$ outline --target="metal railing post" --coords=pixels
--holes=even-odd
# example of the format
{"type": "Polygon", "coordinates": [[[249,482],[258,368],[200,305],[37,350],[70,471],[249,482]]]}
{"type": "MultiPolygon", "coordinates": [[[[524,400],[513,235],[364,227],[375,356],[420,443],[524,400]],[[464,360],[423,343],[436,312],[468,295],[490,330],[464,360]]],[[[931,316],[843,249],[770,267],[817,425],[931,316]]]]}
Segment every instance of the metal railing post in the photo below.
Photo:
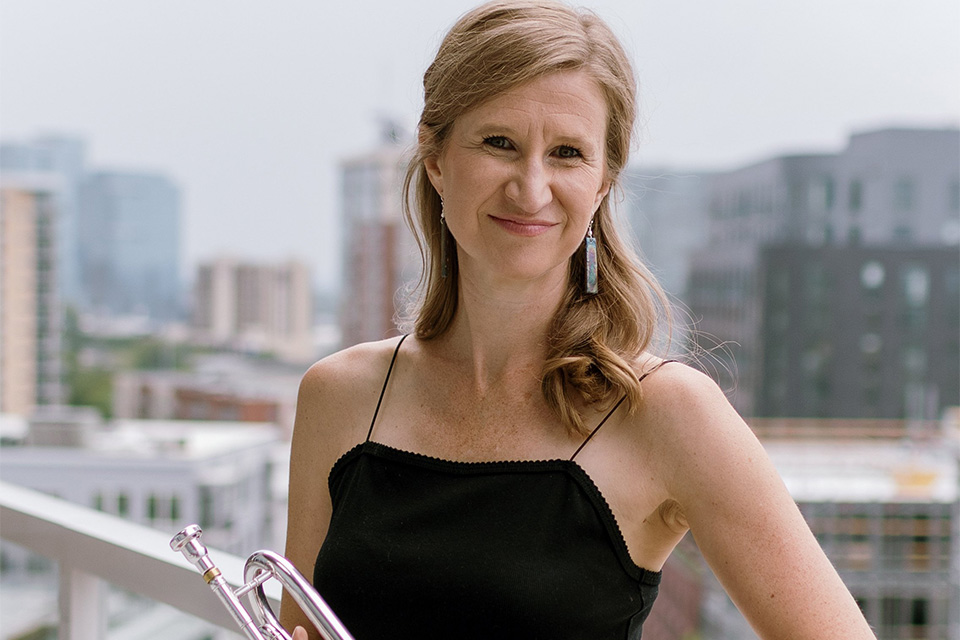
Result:
{"type": "Polygon", "coordinates": [[[101,640],[105,635],[105,611],[103,607],[103,582],[95,576],[77,569],[61,561],[59,571],[59,623],[58,640],[101,640]]]}

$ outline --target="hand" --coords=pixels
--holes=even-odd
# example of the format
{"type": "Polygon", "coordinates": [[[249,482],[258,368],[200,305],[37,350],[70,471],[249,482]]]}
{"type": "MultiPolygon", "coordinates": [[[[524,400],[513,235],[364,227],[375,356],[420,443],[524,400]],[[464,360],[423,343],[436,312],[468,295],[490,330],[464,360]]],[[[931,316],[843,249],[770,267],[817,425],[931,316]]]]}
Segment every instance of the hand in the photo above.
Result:
{"type": "Polygon", "coordinates": [[[300,626],[296,626],[292,635],[292,640],[308,640],[308,636],[306,630],[300,626]]]}

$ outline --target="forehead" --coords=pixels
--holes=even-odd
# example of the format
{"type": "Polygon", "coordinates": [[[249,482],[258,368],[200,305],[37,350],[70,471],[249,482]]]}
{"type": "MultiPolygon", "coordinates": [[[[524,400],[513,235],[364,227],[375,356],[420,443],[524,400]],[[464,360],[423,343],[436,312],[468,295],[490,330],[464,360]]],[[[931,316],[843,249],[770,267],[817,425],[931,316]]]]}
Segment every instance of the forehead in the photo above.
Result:
{"type": "Polygon", "coordinates": [[[462,114],[454,124],[468,128],[480,126],[514,126],[523,127],[538,126],[546,132],[577,136],[599,141],[605,137],[607,127],[608,109],[604,95],[596,81],[584,71],[562,71],[548,74],[503,92],[462,114]]]}

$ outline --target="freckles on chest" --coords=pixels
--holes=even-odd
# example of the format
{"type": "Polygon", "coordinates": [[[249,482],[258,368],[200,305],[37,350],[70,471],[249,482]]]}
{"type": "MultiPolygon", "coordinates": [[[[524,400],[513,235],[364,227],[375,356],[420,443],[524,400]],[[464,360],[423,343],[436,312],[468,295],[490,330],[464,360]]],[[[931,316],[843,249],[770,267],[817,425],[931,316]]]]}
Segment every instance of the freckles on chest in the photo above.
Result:
{"type": "Polygon", "coordinates": [[[499,399],[495,393],[481,399],[466,394],[451,393],[445,401],[424,403],[422,417],[417,429],[419,445],[441,452],[438,457],[460,460],[496,460],[568,457],[575,449],[577,443],[571,440],[553,413],[546,405],[538,391],[526,391],[499,399]]]}

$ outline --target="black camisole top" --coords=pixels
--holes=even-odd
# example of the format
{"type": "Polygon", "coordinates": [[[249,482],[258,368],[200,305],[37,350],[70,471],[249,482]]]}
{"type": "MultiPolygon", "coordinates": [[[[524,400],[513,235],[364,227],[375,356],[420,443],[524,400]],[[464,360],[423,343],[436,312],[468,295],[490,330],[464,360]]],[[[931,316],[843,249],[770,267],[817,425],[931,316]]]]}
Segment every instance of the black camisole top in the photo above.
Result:
{"type": "MultiPolygon", "coordinates": [[[[330,472],[329,487],[333,508],[328,532],[316,560],[313,579],[317,589],[357,640],[413,638],[460,640],[503,638],[533,640],[637,640],[658,591],[661,574],[633,564],[611,509],[591,479],[573,459],[617,407],[612,409],[569,460],[474,462],[447,461],[397,449],[370,440],[380,401],[367,440],[341,456],[330,472]]],[[[381,394],[381,400],[397,355],[395,351],[381,394]]]]}

